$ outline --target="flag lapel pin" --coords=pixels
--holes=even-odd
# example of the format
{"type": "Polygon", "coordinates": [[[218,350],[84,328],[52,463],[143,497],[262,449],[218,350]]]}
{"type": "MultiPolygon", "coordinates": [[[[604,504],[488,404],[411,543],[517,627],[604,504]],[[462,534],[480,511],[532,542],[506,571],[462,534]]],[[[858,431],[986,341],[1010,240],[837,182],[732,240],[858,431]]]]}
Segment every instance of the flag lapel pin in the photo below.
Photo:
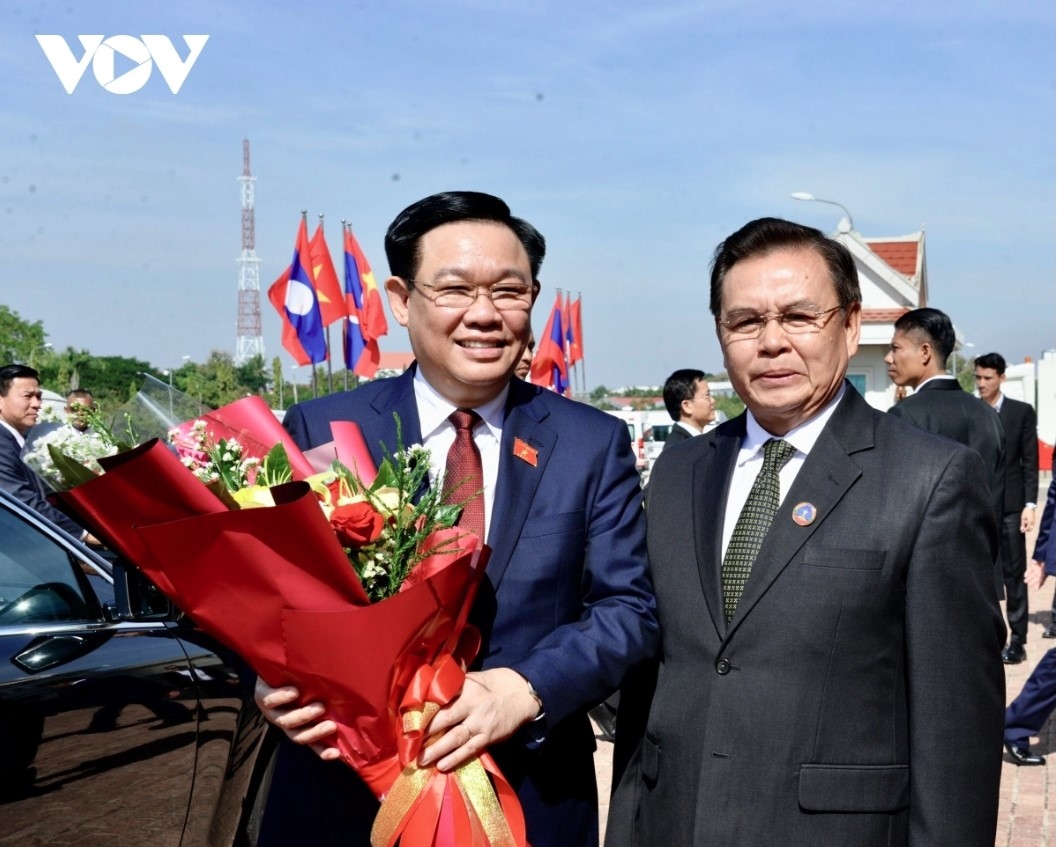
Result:
{"type": "Polygon", "coordinates": [[[536,468],[538,459],[538,451],[519,437],[515,437],[514,442],[513,452],[516,457],[536,468]]]}

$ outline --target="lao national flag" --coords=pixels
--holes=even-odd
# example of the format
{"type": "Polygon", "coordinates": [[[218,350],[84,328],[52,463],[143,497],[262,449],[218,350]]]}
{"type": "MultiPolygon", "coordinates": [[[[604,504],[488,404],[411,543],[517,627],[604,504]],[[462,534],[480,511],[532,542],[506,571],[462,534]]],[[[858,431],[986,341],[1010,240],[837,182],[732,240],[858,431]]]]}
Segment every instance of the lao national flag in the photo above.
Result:
{"type": "Polygon", "coordinates": [[[346,317],[344,297],[329,250],[326,243],[322,222],[317,227],[309,246],[313,278],[323,326],[327,326],[346,317]]]}
{"type": "Polygon", "coordinates": [[[531,365],[530,379],[533,384],[551,387],[559,394],[567,395],[569,387],[567,366],[564,353],[564,336],[562,316],[562,299],[559,293],[554,304],[531,365]]]}
{"type": "Polygon", "coordinates": [[[346,226],[344,234],[345,284],[345,303],[347,318],[344,347],[346,368],[361,377],[372,378],[377,371],[380,358],[378,338],[387,333],[387,324],[373,273],[351,230],[351,226],[346,226]]]}
{"type": "Polygon", "coordinates": [[[320,310],[311,274],[306,264],[309,259],[310,252],[306,221],[302,217],[291,265],[269,289],[268,296],[283,322],[282,344],[299,365],[326,361],[327,353],[320,310]]]}

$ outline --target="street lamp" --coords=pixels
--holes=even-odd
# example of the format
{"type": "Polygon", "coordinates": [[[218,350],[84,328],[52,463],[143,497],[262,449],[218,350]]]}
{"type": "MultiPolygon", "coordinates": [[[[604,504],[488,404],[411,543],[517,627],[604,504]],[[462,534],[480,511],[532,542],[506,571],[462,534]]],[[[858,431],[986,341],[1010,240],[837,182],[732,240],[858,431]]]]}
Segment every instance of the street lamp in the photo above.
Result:
{"type": "MultiPolygon", "coordinates": [[[[298,387],[296,370],[304,366],[295,364],[291,366],[292,377],[291,381],[292,385],[295,405],[299,402],[298,397],[298,387]]],[[[313,369],[314,365],[312,365],[313,369]]]]}
{"type": "Polygon", "coordinates": [[[34,360],[37,352],[43,350],[49,350],[53,349],[53,343],[47,342],[32,349],[29,355],[29,361],[30,367],[34,367],[34,360]]]}
{"type": "MultiPolygon", "coordinates": [[[[965,342],[959,343],[956,341],[951,357],[952,376],[958,379],[959,374],[957,362],[958,361],[958,357],[957,353],[958,349],[970,349],[975,348],[975,344],[971,342],[965,342]]],[[[963,358],[969,358],[967,356],[963,358]]]]}
{"type": "Polygon", "coordinates": [[[837,227],[838,231],[842,233],[850,232],[854,227],[850,211],[840,203],[835,201],[818,198],[807,192],[793,192],[790,196],[794,199],[804,201],[813,201],[837,206],[843,210],[845,217],[840,220],[837,227]]]}

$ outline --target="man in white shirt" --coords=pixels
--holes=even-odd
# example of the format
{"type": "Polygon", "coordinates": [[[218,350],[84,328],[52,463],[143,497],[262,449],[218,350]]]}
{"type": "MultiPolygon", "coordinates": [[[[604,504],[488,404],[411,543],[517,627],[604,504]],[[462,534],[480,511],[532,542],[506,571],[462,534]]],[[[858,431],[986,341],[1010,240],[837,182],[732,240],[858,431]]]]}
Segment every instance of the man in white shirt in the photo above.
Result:
{"type": "MultiPolygon", "coordinates": [[[[485,535],[492,552],[470,620],[482,634],[481,652],[458,697],[437,713],[427,731],[438,735],[419,762],[448,772],[488,748],[520,798],[532,847],[592,847],[598,841],[598,812],[592,752],[595,742],[586,711],[618,687],[627,669],[653,653],[658,635],[644,546],[645,530],[638,477],[624,423],[598,410],[512,377],[530,333],[530,309],[536,298],[545,241],[534,227],[513,215],[501,199],[476,192],[446,192],[417,202],[397,216],[385,237],[391,275],[385,284],[394,318],[408,330],[416,365],[400,377],[373,381],[354,390],[293,406],[283,422],[302,450],[331,440],[330,421],[356,420],[377,462],[379,442],[396,449],[394,414],[400,419],[405,444],[421,443],[430,450],[433,485],[457,434],[452,417],[473,413],[472,439],[481,456],[485,535]]],[[[298,694],[291,688],[270,689],[260,683],[257,698],[266,717],[281,726],[296,745],[283,743],[262,832],[261,845],[366,846],[377,805],[358,779],[332,758],[338,751],[327,744],[334,723],[321,720],[323,703],[291,708],[298,694]]],[[[321,645],[319,649],[362,649],[356,645],[321,645]]]]}
{"type": "Polygon", "coordinates": [[[48,502],[44,482],[21,458],[26,435],[36,422],[42,402],[38,371],[27,366],[11,364],[0,368],[0,487],[31,507],[76,538],[97,546],[99,541],[71,518],[48,502]]]}
{"type": "Polygon", "coordinates": [[[1005,678],[999,657],[1004,631],[993,582],[997,532],[979,454],[872,409],[844,377],[858,347],[862,298],[855,263],[846,248],[818,230],[767,217],[750,223],[720,243],[712,265],[710,305],[731,383],[748,411],[657,459],[647,497],[648,552],[663,635],[653,683],[623,686],[607,847],[710,847],[853,845],[860,847],[993,846],[997,817],[1005,678]]]}
{"type": "Polygon", "coordinates": [[[702,433],[707,425],[715,421],[715,405],[703,371],[692,369],[681,369],[672,373],[664,383],[663,394],[666,409],[675,423],[666,440],[662,452],[672,446],[702,433]]]}

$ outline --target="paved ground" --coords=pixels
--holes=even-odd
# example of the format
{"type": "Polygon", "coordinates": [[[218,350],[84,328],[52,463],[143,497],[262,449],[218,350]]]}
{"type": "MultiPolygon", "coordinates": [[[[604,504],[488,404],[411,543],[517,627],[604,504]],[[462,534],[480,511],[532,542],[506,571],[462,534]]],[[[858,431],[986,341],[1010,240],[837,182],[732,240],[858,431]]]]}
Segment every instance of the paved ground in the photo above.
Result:
{"type": "MultiPolygon", "coordinates": [[[[1055,843],[1054,809],[1056,751],[1054,721],[1052,717],[1032,746],[1031,751],[1047,755],[1047,764],[1041,767],[1023,767],[1015,765],[1003,749],[995,753],[1003,757],[998,824],[995,843],[996,847],[1048,847],[1055,843]]],[[[1006,667],[1007,703],[1015,698],[1038,661],[1047,649],[1055,646],[1055,641],[1042,639],[1041,634],[1049,620],[1055,585],[1051,577],[1040,591],[1029,593],[1029,627],[1026,662],[1006,667]]],[[[612,745],[599,739],[595,758],[600,800],[601,826],[604,833],[611,779],[612,745]]],[[[1029,553],[1034,547],[1034,532],[1028,540],[1029,553]]],[[[1041,490],[1040,506],[1045,503],[1045,486],[1041,490]]]]}

